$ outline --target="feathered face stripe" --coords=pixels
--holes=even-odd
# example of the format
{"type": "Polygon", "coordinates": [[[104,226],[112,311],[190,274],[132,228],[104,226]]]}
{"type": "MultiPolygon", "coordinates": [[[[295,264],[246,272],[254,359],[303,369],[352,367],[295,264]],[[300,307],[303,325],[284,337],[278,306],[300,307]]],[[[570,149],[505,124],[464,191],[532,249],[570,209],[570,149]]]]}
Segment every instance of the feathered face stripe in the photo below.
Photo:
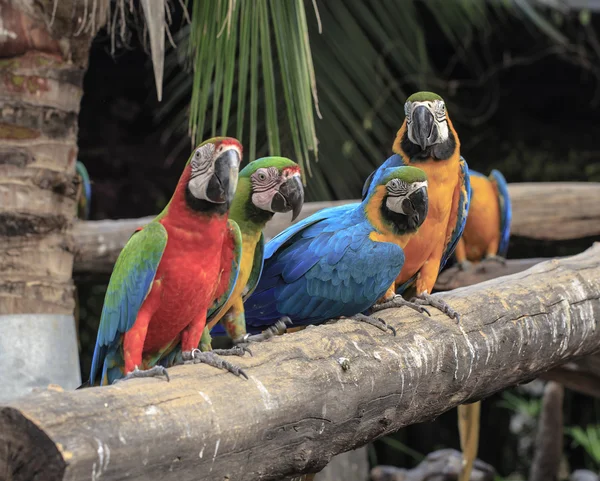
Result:
{"type": "Polygon", "coordinates": [[[275,167],[269,167],[267,168],[260,168],[251,176],[253,188],[254,193],[262,193],[270,190],[279,185],[280,181],[279,170],[275,167]]]}
{"type": "Polygon", "coordinates": [[[210,143],[196,149],[191,161],[191,175],[190,180],[195,178],[207,174],[211,170],[212,166],[212,161],[213,155],[215,148],[214,144],[210,143]]]}
{"type": "Polygon", "coordinates": [[[412,124],[412,113],[415,108],[420,105],[426,106],[432,113],[434,117],[437,122],[446,122],[446,112],[445,105],[444,101],[440,100],[433,100],[435,101],[415,102],[411,102],[407,101],[404,106],[405,113],[407,124],[412,124]]]}

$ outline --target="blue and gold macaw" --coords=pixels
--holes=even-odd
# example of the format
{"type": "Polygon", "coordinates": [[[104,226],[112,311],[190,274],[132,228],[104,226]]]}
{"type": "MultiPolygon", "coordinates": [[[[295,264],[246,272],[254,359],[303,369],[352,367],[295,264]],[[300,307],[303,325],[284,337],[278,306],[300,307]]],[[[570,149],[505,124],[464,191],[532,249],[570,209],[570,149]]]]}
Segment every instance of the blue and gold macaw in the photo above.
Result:
{"type": "MultiPolygon", "coordinates": [[[[404,261],[403,248],[426,218],[428,209],[427,176],[422,170],[412,167],[387,168],[372,185],[362,202],[322,210],[281,232],[266,245],[262,275],[256,288],[244,305],[248,332],[255,333],[278,322],[283,315],[289,317],[296,327],[322,323],[332,318],[345,317],[369,323],[383,330],[390,328],[383,321],[363,314],[383,295],[400,272],[404,261]]],[[[422,307],[406,302],[404,305],[423,311],[422,307]]],[[[218,325],[211,334],[218,335],[218,325]]]]}
{"type": "Polygon", "coordinates": [[[472,263],[477,263],[483,261],[497,261],[504,264],[508,248],[512,215],[511,203],[507,184],[503,175],[497,170],[493,169],[488,177],[470,169],[472,197],[465,229],[458,243],[455,254],[459,267],[464,270],[468,269],[472,263]]]}
{"type": "MultiPolygon", "coordinates": [[[[419,231],[410,241],[405,248],[406,261],[401,272],[385,297],[390,298],[396,293],[402,294],[413,285],[416,289],[416,303],[428,304],[441,310],[453,318],[459,319],[458,314],[444,302],[430,295],[440,272],[453,253],[464,229],[467,217],[471,192],[467,163],[460,154],[460,141],[448,115],[442,98],[431,92],[418,92],[407,99],[405,106],[406,117],[397,135],[393,145],[394,154],[368,178],[363,189],[363,195],[367,192],[371,183],[376,181],[386,168],[404,165],[411,165],[426,171],[429,183],[429,214],[419,231]]],[[[391,303],[386,303],[386,307],[392,307],[391,303]]]]}
{"type": "MultiPolygon", "coordinates": [[[[368,191],[370,184],[377,181],[385,169],[395,166],[408,165],[418,167],[427,173],[429,185],[429,215],[419,230],[404,248],[405,262],[401,272],[385,297],[392,300],[380,303],[374,310],[402,305],[404,301],[401,296],[410,288],[416,288],[416,298],[412,301],[422,305],[430,305],[446,313],[449,317],[459,319],[458,313],[442,300],[434,298],[431,294],[440,271],[453,254],[467,222],[471,193],[468,165],[460,153],[460,141],[447,112],[444,100],[437,94],[430,92],[418,92],[409,97],[405,104],[405,119],[393,143],[393,155],[366,181],[363,193],[368,191]]],[[[459,426],[461,446],[465,460],[461,481],[468,480],[477,451],[480,403],[458,406],[459,426]]]]}

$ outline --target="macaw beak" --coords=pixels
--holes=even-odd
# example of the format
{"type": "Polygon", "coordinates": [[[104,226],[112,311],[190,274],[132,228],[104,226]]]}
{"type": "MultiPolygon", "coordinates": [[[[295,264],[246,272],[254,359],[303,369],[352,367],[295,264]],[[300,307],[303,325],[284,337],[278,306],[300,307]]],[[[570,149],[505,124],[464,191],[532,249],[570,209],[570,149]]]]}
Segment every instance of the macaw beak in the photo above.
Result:
{"type": "Polygon", "coordinates": [[[416,107],[412,113],[411,131],[409,137],[412,142],[417,144],[424,150],[435,142],[437,135],[436,129],[437,128],[433,114],[431,112],[426,106],[421,105],[416,107]]]}
{"type": "Polygon", "coordinates": [[[413,230],[421,226],[427,217],[428,209],[428,198],[427,187],[423,186],[411,193],[402,203],[402,208],[408,219],[409,228],[413,230]]]}
{"type": "Polygon", "coordinates": [[[207,199],[211,202],[217,204],[230,204],[233,199],[237,185],[240,160],[240,156],[237,149],[232,148],[223,152],[215,161],[214,172],[209,181],[206,192],[207,199]]]}
{"type": "Polygon", "coordinates": [[[292,222],[296,219],[301,211],[304,200],[304,191],[301,179],[299,175],[293,175],[280,186],[278,192],[275,193],[271,202],[271,211],[283,213],[292,211],[292,222]]]}

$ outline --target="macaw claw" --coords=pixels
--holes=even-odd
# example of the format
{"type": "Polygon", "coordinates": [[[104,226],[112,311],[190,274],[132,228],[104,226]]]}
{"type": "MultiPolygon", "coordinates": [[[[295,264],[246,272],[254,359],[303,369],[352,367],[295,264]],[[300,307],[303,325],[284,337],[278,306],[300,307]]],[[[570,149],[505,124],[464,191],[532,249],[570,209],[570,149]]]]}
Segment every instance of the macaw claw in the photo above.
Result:
{"type": "Polygon", "coordinates": [[[129,373],[122,378],[114,380],[113,384],[118,382],[136,378],[144,378],[164,376],[169,383],[170,379],[166,368],[162,366],[158,365],[146,370],[141,370],[136,366],[134,370],[129,373]]]}
{"type": "Polygon", "coordinates": [[[473,264],[472,262],[465,259],[464,261],[458,263],[458,268],[462,271],[469,271],[473,268],[473,264]]]}
{"type": "Polygon", "coordinates": [[[217,355],[226,356],[240,356],[240,357],[244,356],[246,352],[251,356],[253,355],[251,351],[248,347],[241,345],[237,345],[229,349],[213,349],[212,352],[217,355]]]}
{"type": "Polygon", "coordinates": [[[484,258],[482,262],[495,262],[499,263],[504,266],[507,264],[507,260],[504,257],[496,255],[489,255],[484,258]]]}
{"type": "Polygon", "coordinates": [[[282,316],[276,323],[265,330],[260,334],[252,335],[248,334],[238,339],[234,340],[234,344],[238,345],[242,345],[246,343],[257,342],[262,342],[267,340],[273,337],[285,334],[287,331],[287,325],[293,324],[290,318],[286,316],[282,316]]]}
{"type": "Polygon", "coordinates": [[[445,314],[452,319],[456,319],[457,323],[460,322],[460,317],[457,311],[453,309],[444,301],[425,292],[420,294],[412,299],[411,302],[421,305],[428,305],[435,308],[439,310],[445,314]]]}
{"type": "Polygon", "coordinates": [[[193,349],[195,350],[182,352],[182,357],[184,361],[184,364],[198,364],[203,363],[219,369],[223,369],[228,371],[237,376],[241,376],[248,380],[248,377],[244,370],[217,356],[214,351],[203,352],[198,349],[193,349]]]}
{"type": "Polygon", "coordinates": [[[389,330],[392,331],[393,335],[396,336],[396,331],[394,327],[386,323],[383,319],[375,317],[365,315],[365,314],[360,313],[353,316],[349,316],[348,319],[354,320],[358,322],[364,322],[373,326],[385,332],[389,330]]]}
{"type": "Polygon", "coordinates": [[[429,310],[416,303],[405,300],[401,295],[395,295],[391,300],[380,303],[375,305],[371,308],[371,312],[377,312],[386,309],[393,308],[408,307],[415,310],[420,313],[424,313],[431,317],[429,310]]]}

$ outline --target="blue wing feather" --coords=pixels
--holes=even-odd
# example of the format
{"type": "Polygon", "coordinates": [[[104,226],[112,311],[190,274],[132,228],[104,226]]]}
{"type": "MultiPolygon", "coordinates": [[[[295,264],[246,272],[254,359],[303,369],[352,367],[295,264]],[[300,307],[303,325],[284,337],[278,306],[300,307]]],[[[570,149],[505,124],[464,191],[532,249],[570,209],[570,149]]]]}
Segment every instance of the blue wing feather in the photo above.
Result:
{"type": "Polygon", "coordinates": [[[104,302],[90,374],[90,385],[93,385],[100,368],[102,366],[102,378],[108,370],[116,367],[106,362],[108,355],[116,355],[121,342],[121,336],[134,325],[138,312],[150,290],[167,242],[167,231],[159,222],[152,222],[139,231],[133,234],[119,255],[109,282],[104,302]]]}
{"type": "Polygon", "coordinates": [[[498,170],[494,169],[491,172],[489,177],[491,182],[495,184],[498,192],[501,215],[500,218],[500,228],[501,236],[498,251],[498,255],[502,257],[506,257],[509,242],[512,217],[512,207],[507,183],[503,175],[498,170]]]}
{"type": "Polygon", "coordinates": [[[458,205],[458,213],[455,228],[454,228],[441,260],[440,267],[440,273],[453,254],[460,238],[464,231],[468,214],[469,206],[471,202],[472,191],[471,189],[469,171],[466,160],[461,155],[460,166],[460,179],[461,181],[458,205]]]}
{"type": "Polygon", "coordinates": [[[381,297],[399,273],[404,261],[402,249],[395,244],[371,241],[369,234],[375,229],[365,220],[363,204],[349,204],[321,211],[288,228],[266,245],[263,272],[255,291],[245,302],[245,313],[248,332],[258,332],[284,315],[290,316],[295,325],[317,324],[333,317],[350,316],[366,310],[381,297]]]}

